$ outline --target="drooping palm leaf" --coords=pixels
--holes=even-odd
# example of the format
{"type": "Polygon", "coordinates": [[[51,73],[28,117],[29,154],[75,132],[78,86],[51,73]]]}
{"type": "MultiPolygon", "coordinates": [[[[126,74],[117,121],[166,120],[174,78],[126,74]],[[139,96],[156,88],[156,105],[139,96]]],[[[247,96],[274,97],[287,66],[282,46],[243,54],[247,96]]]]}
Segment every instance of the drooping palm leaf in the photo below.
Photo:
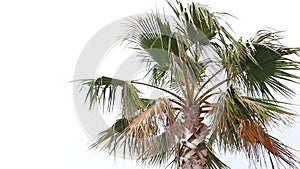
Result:
{"type": "Polygon", "coordinates": [[[282,160],[292,168],[297,168],[296,164],[298,161],[289,149],[289,147],[267,133],[267,128],[278,125],[280,123],[290,125],[292,121],[290,116],[295,115],[286,110],[282,109],[280,105],[278,105],[276,101],[268,100],[269,101],[241,96],[237,90],[231,87],[228,91],[222,94],[211,115],[213,120],[212,127],[213,131],[209,143],[210,147],[214,144],[218,145],[218,147],[230,152],[239,151],[246,153],[250,160],[259,160],[261,155],[266,152],[281,164],[282,160]]]}
{"type": "Polygon", "coordinates": [[[110,111],[114,110],[116,97],[119,93],[121,100],[121,107],[116,107],[121,109],[122,111],[122,116],[128,118],[135,115],[134,113],[138,110],[143,108],[143,104],[138,92],[139,92],[136,88],[131,82],[113,78],[103,76],[96,79],[93,79],[81,80],[81,85],[88,88],[88,92],[87,93],[86,98],[89,98],[90,108],[94,105],[101,105],[103,109],[103,111],[106,106],[108,111],[110,111]],[[118,89],[121,89],[121,92],[118,93],[118,89]]]}
{"type": "Polygon", "coordinates": [[[141,158],[149,158],[157,153],[163,153],[169,149],[175,142],[176,135],[174,135],[174,130],[166,131],[172,126],[175,121],[174,112],[175,111],[172,107],[172,103],[166,98],[159,98],[156,102],[149,105],[145,108],[143,112],[137,112],[137,116],[130,119],[125,118],[119,119],[116,122],[112,127],[100,133],[96,141],[92,144],[91,148],[97,148],[102,145],[103,148],[115,153],[119,149],[123,147],[131,156],[138,156],[141,158]]]}
{"type": "Polygon", "coordinates": [[[175,135],[168,135],[165,133],[167,129],[175,123],[174,110],[171,103],[167,98],[159,98],[153,106],[151,106],[141,113],[134,119],[133,119],[129,125],[125,130],[127,135],[135,140],[133,143],[137,149],[133,149],[133,151],[137,151],[142,157],[146,157],[155,153],[160,152],[164,150],[166,151],[172,145],[167,145],[174,142],[175,135]],[[160,135],[161,133],[164,133],[161,137],[160,135]]]}

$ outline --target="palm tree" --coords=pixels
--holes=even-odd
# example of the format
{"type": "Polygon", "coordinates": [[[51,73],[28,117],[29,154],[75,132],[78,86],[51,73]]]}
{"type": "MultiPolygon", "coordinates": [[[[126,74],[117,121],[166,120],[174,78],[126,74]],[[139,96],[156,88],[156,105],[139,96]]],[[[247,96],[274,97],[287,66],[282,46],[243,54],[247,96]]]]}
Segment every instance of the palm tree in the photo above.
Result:
{"type": "Polygon", "coordinates": [[[296,114],[289,108],[291,104],[278,100],[278,98],[290,98],[295,94],[293,90],[287,86],[286,82],[298,83],[299,77],[291,73],[300,69],[300,63],[291,59],[291,54],[297,54],[300,48],[290,48],[281,43],[281,32],[269,30],[261,30],[247,41],[241,38],[237,40],[230,34],[230,26],[222,19],[229,14],[221,13],[213,13],[200,4],[193,2],[185,5],[178,1],[174,3],[168,2],[174,14],[172,21],[164,15],[151,13],[146,16],[130,20],[124,41],[142,57],[142,62],[147,64],[147,72],[144,81],[119,79],[104,76],[94,79],[81,80],[81,85],[87,88],[87,98],[91,106],[96,105],[111,111],[115,108],[116,95],[120,95],[122,110],[119,118],[110,128],[101,132],[90,148],[102,148],[107,149],[114,153],[121,148],[128,153],[131,157],[138,156],[137,161],[147,165],[159,166],[170,162],[169,167],[181,169],[206,169],[229,168],[215,154],[215,150],[233,153],[242,151],[250,161],[262,167],[270,165],[274,168],[286,167],[297,168],[299,161],[292,153],[289,147],[276,138],[270,135],[268,131],[281,125],[290,126],[296,114]],[[137,86],[146,86],[164,92],[164,96],[156,99],[146,98],[137,86]]]}

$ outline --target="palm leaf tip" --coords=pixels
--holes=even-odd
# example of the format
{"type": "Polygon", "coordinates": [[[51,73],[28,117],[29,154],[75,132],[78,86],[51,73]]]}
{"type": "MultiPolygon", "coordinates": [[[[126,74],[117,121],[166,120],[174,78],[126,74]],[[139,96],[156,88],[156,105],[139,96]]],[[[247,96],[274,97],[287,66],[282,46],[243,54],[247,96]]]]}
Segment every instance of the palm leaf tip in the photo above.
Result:
{"type": "MultiPolygon", "coordinates": [[[[250,121],[245,121],[241,122],[241,130],[245,130],[240,134],[244,135],[244,143],[248,150],[248,147],[247,142],[251,144],[251,146],[254,150],[255,151],[257,150],[257,146],[263,146],[270,153],[271,153],[276,160],[280,159],[282,160],[291,167],[293,168],[297,168],[296,164],[300,162],[298,160],[292,152],[290,151],[288,146],[287,146],[277,139],[267,134],[263,128],[257,124],[249,122],[250,121]]],[[[259,157],[255,157],[256,160],[259,157]]]]}
{"type": "Polygon", "coordinates": [[[216,156],[212,150],[209,150],[208,153],[207,160],[207,164],[210,169],[229,169],[231,168],[224,163],[216,156]]]}

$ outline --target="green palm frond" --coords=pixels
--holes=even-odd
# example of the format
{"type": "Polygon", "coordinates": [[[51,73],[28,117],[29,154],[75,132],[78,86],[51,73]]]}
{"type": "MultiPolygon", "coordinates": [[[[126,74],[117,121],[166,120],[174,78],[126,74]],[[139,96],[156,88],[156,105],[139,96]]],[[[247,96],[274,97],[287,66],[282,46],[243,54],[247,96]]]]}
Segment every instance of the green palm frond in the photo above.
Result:
{"type": "Polygon", "coordinates": [[[223,66],[226,71],[228,77],[233,76],[235,76],[242,73],[245,69],[245,65],[244,63],[247,59],[255,64],[258,64],[254,58],[253,55],[255,49],[254,48],[252,44],[248,42],[244,42],[240,39],[241,40],[228,44],[224,44],[224,46],[220,47],[218,51],[218,54],[222,61],[223,66]]]}
{"type": "Polygon", "coordinates": [[[274,91],[281,95],[287,97],[292,97],[295,93],[292,89],[285,84],[286,81],[295,83],[299,83],[299,76],[292,74],[292,72],[300,68],[300,62],[295,61],[290,59],[288,55],[295,54],[299,51],[299,48],[288,48],[280,44],[279,41],[281,38],[277,32],[259,31],[256,36],[251,39],[251,40],[245,44],[253,48],[251,58],[247,57],[240,62],[242,70],[245,70],[245,72],[238,75],[238,84],[242,86],[247,93],[252,96],[261,96],[264,98],[270,98],[274,99],[274,91]]]}
{"type": "Polygon", "coordinates": [[[231,87],[228,91],[222,94],[211,115],[213,120],[212,133],[209,142],[210,147],[216,144],[221,149],[225,151],[234,152],[236,151],[245,152],[247,156],[250,160],[259,160],[264,152],[266,152],[276,160],[283,165],[282,160],[291,167],[296,168],[297,159],[295,157],[291,152],[288,147],[278,140],[267,133],[267,128],[278,125],[279,123],[287,125],[291,125],[294,114],[282,108],[277,101],[269,100],[263,100],[241,96],[237,90],[231,87]]]}
{"type": "MultiPolygon", "coordinates": [[[[173,75],[181,71],[177,69],[182,69],[181,65],[177,66],[179,60],[175,58],[178,57],[182,60],[189,70],[188,75],[191,76],[190,82],[201,81],[202,79],[203,72],[206,67],[202,66],[209,62],[199,59],[199,57],[204,51],[209,43],[209,39],[202,33],[205,32],[211,34],[216,34],[217,29],[221,31],[216,20],[215,16],[203,7],[196,3],[192,3],[186,8],[178,7],[173,6],[179,13],[180,17],[174,20],[178,22],[172,24],[165,18],[157,14],[149,14],[141,19],[141,17],[129,23],[130,30],[128,31],[126,40],[131,44],[133,44],[133,48],[139,50],[140,56],[144,56],[144,61],[149,63],[154,62],[155,64],[148,68],[148,74],[152,75],[151,78],[155,82],[152,84],[164,84],[169,79],[168,83],[173,83],[172,79],[178,79],[173,75]],[[185,13],[190,20],[182,25],[180,21],[181,15],[185,16],[185,13]],[[178,30],[174,30],[174,26],[178,30]],[[190,38],[198,38],[193,40],[190,38]],[[200,64],[199,60],[203,61],[200,64]]],[[[179,1],[177,5],[182,6],[182,5],[179,1]]],[[[187,83],[181,81],[179,83],[187,83]]]]}
{"type": "Polygon", "coordinates": [[[179,1],[177,1],[176,5],[175,5],[170,2],[168,2],[169,6],[173,9],[173,11],[176,15],[183,25],[180,26],[181,30],[184,30],[184,34],[186,34],[188,39],[193,42],[201,42],[208,43],[207,39],[212,39],[217,33],[218,28],[219,30],[219,25],[215,16],[210,12],[202,5],[195,2],[193,2],[189,4],[184,8],[182,3],[179,1]]]}
{"type": "Polygon", "coordinates": [[[130,122],[130,120],[125,118],[121,118],[121,119],[116,120],[116,122],[109,128],[99,133],[98,136],[97,140],[92,144],[91,144],[90,148],[93,149],[102,148],[100,149],[110,150],[111,153],[112,151],[117,149],[118,144],[119,143],[115,141],[124,138],[124,130],[126,129],[130,122]]]}
{"type": "Polygon", "coordinates": [[[143,54],[149,57],[158,64],[163,70],[167,68],[170,61],[170,59],[167,53],[171,52],[178,56],[178,43],[174,32],[172,32],[171,27],[172,26],[168,20],[159,14],[153,14],[148,14],[144,17],[140,17],[129,22],[128,26],[131,28],[127,33],[127,38],[126,39],[133,48],[139,51],[147,52],[143,54]]]}
{"type": "Polygon", "coordinates": [[[148,62],[148,67],[147,74],[150,75],[150,83],[162,86],[173,82],[172,71],[171,67],[175,64],[171,55],[179,56],[179,48],[184,48],[184,52],[186,47],[183,37],[179,42],[179,38],[171,29],[172,26],[167,19],[162,16],[158,14],[149,14],[144,17],[140,17],[131,21],[128,25],[130,28],[127,33],[126,40],[132,48],[136,50],[139,56],[143,57],[142,62],[148,62]]]}
{"type": "Polygon", "coordinates": [[[84,87],[88,87],[88,91],[86,97],[85,102],[87,102],[88,97],[89,99],[90,108],[92,108],[95,103],[97,103],[101,101],[103,105],[103,108],[107,100],[109,101],[108,105],[108,109],[110,110],[114,104],[114,100],[116,93],[117,87],[122,86],[123,86],[125,82],[117,80],[113,81],[116,83],[112,83],[113,79],[108,77],[101,77],[103,78],[95,79],[86,79],[80,80],[82,88],[81,87],[81,91],[84,87]],[[106,95],[109,90],[109,95],[107,99],[107,95],[106,95]]]}
{"type": "Polygon", "coordinates": [[[161,168],[167,164],[168,164],[166,168],[171,168],[175,166],[178,161],[175,157],[176,151],[177,151],[176,146],[170,148],[168,149],[170,150],[166,151],[152,155],[152,156],[144,158],[139,160],[142,165],[149,167],[161,167],[161,168]]]}
{"type": "Polygon", "coordinates": [[[207,164],[210,169],[230,169],[230,167],[228,166],[219,159],[215,154],[212,149],[208,151],[208,155],[207,159],[208,163],[207,164]]]}
{"type": "Polygon", "coordinates": [[[106,106],[108,111],[112,111],[115,107],[115,105],[116,95],[120,94],[121,96],[121,103],[122,107],[117,107],[122,109],[122,116],[125,117],[130,117],[136,115],[131,113],[133,113],[140,109],[144,108],[144,106],[139,95],[139,91],[136,88],[131,82],[113,78],[103,76],[96,79],[93,79],[81,80],[81,83],[82,87],[87,87],[88,91],[86,95],[86,102],[89,97],[89,103],[91,109],[94,105],[98,105],[100,106],[104,109],[106,106]],[[118,89],[122,90],[118,93],[118,89]]]}

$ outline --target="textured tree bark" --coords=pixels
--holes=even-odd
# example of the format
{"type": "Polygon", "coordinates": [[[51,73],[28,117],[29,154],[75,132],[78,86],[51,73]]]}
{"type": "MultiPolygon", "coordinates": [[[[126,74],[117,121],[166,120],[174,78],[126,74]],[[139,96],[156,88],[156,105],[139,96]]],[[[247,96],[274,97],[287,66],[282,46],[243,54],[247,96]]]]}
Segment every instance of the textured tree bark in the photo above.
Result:
{"type": "Polygon", "coordinates": [[[180,160],[180,164],[178,168],[179,169],[210,169],[207,165],[207,157],[208,151],[205,140],[206,136],[210,133],[209,132],[208,126],[201,122],[204,120],[200,116],[200,114],[198,108],[194,108],[190,110],[185,112],[184,122],[184,126],[186,129],[186,131],[184,135],[184,139],[182,139],[179,154],[180,160]]]}

